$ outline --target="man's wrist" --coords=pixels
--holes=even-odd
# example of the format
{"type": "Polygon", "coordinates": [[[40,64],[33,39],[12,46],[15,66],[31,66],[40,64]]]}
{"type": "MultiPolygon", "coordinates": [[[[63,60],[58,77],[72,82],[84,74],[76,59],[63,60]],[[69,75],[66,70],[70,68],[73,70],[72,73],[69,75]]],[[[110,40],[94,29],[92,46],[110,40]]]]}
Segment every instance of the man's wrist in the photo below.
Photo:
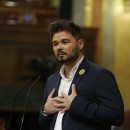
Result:
{"type": "Polygon", "coordinates": [[[41,113],[45,116],[49,116],[46,112],[45,110],[41,110],[41,113]]]}
{"type": "Polygon", "coordinates": [[[41,113],[45,116],[49,116],[44,109],[44,104],[41,109],[41,113]]]}

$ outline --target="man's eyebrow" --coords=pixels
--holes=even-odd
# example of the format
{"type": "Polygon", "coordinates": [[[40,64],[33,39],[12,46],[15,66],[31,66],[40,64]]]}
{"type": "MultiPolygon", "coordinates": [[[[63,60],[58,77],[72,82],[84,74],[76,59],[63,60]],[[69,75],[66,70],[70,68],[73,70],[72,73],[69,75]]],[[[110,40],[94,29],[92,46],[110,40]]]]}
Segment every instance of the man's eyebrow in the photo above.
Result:
{"type": "MultiPolygon", "coordinates": [[[[64,38],[60,40],[63,41],[67,41],[65,40],[69,41],[71,40],[64,38]]],[[[51,42],[53,43],[58,42],[55,40],[53,41],[51,42]]]]}
{"type": "Polygon", "coordinates": [[[56,39],[55,41],[52,41],[52,44],[56,43],[56,39]]]}
{"type": "Polygon", "coordinates": [[[71,41],[68,39],[63,39],[60,41],[71,41]]]}
{"type": "Polygon", "coordinates": [[[65,39],[61,39],[64,40],[70,40],[66,38],[63,38],[65,39]]]}

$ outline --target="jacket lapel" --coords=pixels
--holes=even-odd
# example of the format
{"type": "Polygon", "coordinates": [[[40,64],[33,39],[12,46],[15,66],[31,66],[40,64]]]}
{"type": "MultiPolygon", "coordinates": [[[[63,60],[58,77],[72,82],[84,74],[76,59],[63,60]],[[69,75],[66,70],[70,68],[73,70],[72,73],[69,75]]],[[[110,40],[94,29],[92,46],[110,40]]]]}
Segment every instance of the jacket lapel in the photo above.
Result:
{"type": "MultiPolygon", "coordinates": [[[[76,73],[72,82],[73,85],[74,83],[76,87],[76,89],[80,81],[84,76],[84,75],[87,71],[88,63],[87,64],[87,60],[85,57],[79,66],[76,73]]],[[[72,90],[70,86],[69,95],[71,94],[71,90],[72,90]]],[[[71,86],[72,86],[72,85],[71,84],[71,86]]]]}
{"type": "Polygon", "coordinates": [[[54,95],[55,96],[53,97],[58,96],[58,91],[61,79],[61,77],[59,73],[60,72],[58,72],[55,78],[53,85],[56,85],[54,86],[56,90],[56,91],[54,95]]]}

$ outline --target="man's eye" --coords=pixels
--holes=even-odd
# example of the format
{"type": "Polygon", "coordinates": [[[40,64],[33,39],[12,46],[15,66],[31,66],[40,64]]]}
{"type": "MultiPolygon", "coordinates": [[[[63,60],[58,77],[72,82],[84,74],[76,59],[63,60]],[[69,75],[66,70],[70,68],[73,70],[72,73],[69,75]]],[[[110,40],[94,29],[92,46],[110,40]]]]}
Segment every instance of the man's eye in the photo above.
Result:
{"type": "Polygon", "coordinates": [[[53,43],[53,46],[57,46],[59,44],[57,43],[53,43]]]}
{"type": "Polygon", "coordinates": [[[70,43],[67,41],[63,41],[64,44],[70,43]]]}

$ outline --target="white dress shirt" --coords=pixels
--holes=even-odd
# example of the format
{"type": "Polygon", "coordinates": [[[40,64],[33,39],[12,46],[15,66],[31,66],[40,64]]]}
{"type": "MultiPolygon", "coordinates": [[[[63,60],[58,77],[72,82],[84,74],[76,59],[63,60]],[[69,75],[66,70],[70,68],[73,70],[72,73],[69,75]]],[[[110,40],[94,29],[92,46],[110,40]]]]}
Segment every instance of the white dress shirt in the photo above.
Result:
{"type": "MultiPolygon", "coordinates": [[[[66,78],[64,74],[64,65],[62,66],[60,70],[61,80],[58,92],[58,96],[62,95],[61,94],[61,92],[63,92],[67,94],[67,96],[70,88],[70,86],[73,80],[75,74],[78,68],[80,63],[82,62],[83,58],[83,56],[78,63],[72,68],[69,74],[69,78],[66,78]]],[[[62,130],[62,120],[64,113],[61,114],[60,111],[57,116],[57,118],[55,124],[54,130],[62,130]]]]}

